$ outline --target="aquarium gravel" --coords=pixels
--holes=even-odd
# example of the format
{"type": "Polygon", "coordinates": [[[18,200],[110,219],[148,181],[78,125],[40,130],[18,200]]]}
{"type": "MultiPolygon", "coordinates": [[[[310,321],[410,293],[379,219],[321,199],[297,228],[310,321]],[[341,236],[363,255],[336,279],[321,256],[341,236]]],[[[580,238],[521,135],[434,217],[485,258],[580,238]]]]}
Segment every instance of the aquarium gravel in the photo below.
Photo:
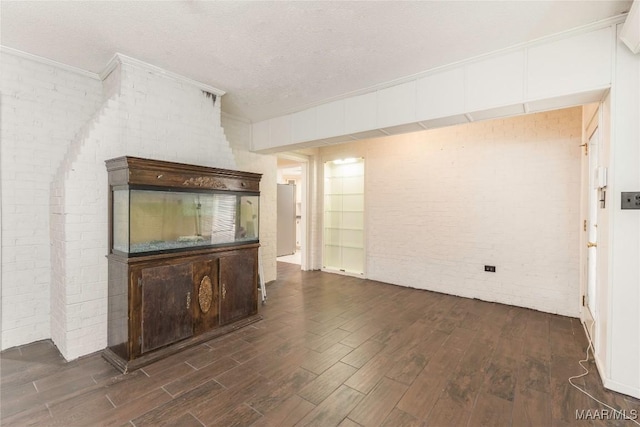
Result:
{"type": "Polygon", "coordinates": [[[153,241],[134,244],[131,244],[130,251],[131,253],[148,252],[169,250],[193,247],[203,246],[207,246],[211,244],[211,242],[207,241],[202,240],[200,241],[153,241]]]}

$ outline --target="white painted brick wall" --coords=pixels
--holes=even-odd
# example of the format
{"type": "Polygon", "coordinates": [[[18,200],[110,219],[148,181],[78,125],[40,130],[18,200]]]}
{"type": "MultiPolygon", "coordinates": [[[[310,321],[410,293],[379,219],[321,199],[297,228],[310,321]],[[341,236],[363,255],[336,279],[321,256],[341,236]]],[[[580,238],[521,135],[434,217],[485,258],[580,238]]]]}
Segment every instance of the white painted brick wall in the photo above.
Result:
{"type": "Polygon", "coordinates": [[[104,161],[114,157],[128,155],[231,169],[236,169],[235,159],[221,127],[220,98],[215,103],[198,88],[126,63],[109,75],[109,88],[104,91],[112,96],[92,125],[89,134],[70,150],[58,177],[61,188],[61,210],[64,214],[63,232],[55,234],[63,239],[53,239],[53,245],[60,261],[54,265],[55,275],[59,279],[52,300],[62,302],[62,307],[55,313],[63,318],[56,321],[63,329],[62,337],[52,336],[65,358],[71,359],[102,349],[106,344],[107,306],[107,191],[107,175],[104,161]],[[119,83],[120,87],[114,90],[113,82],[119,83]]]}
{"type": "Polygon", "coordinates": [[[260,237],[261,253],[265,282],[276,280],[277,270],[276,258],[277,254],[276,246],[277,238],[277,158],[272,155],[265,155],[248,152],[251,139],[251,124],[222,113],[222,125],[225,134],[230,143],[238,170],[258,173],[262,174],[260,185],[261,192],[260,203],[260,237]]]}
{"type": "Polygon", "coordinates": [[[548,312],[574,316],[579,314],[579,229],[581,109],[575,108],[384,138],[322,149],[323,160],[358,155],[365,156],[367,278],[390,283],[537,309],[548,312]],[[497,273],[484,273],[484,264],[497,266],[497,273]]]}
{"type": "Polygon", "coordinates": [[[102,86],[99,80],[48,65],[3,51],[0,55],[1,84],[0,175],[2,196],[2,349],[50,337],[50,330],[57,326],[50,322],[51,314],[50,288],[52,279],[50,249],[49,196],[51,179],[75,135],[100,106],[102,86]]]}

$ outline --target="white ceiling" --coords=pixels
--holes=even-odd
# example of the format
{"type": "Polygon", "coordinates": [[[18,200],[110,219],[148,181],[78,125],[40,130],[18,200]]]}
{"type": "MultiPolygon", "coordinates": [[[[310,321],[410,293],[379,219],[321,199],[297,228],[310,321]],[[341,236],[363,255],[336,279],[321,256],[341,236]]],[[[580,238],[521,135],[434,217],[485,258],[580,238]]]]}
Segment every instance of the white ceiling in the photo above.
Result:
{"type": "Polygon", "coordinates": [[[632,1],[379,1],[282,1],[278,2],[202,1],[54,1],[32,2],[2,0],[0,40],[3,45],[93,72],[101,72],[116,51],[226,91],[222,109],[229,113],[257,121],[302,109],[312,104],[451,63],[627,12],[632,1]]]}

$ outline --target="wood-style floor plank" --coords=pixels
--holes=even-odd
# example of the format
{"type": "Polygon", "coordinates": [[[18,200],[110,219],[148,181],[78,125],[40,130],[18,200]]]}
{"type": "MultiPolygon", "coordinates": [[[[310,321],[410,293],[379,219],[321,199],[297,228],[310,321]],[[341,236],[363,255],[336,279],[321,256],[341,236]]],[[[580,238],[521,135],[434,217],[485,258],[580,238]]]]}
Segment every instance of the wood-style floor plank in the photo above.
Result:
{"type": "Polygon", "coordinates": [[[193,368],[184,363],[174,365],[162,372],[158,372],[155,376],[151,377],[146,374],[143,369],[128,374],[125,379],[107,387],[107,395],[110,401],[117,407],[137,398],[175,379],[193,372],[193,368]]]}
{"type": "Polygon", "coordinates": [[[426,425],[426,423],[415,417],[396,408],[387,416],[382,425],[384,427],[422,427],[426,425]]]}
{"type": "Polygon", "coordinates": [[[466,411],[470,411],[473,407],[476,397],[484,382],[484,373],[489,364],[493,348],[488,341],[476,338],[471,345],[452,374],[451,378],[447,385],[443,394],[447,396],[459,404],[466,411]]]}
{"type": "Polygon", "coordinates": [[[455,369],[472,340],[474,333],[470,330],[458,328],[452,332],[448,341],[443,344],[409,388],[397,405],[399,409],[419,419],[425,419],[441,395],[455,369]]]}
{"type": "Polygon", "coordinates": [[[252,398],[246,399],[247,404],[260,413],[265,413],[277,406],[289,396],[297,392],[302,389],[315,379],[316,375],[300,367],[296,367],[296,369],[284,376],[268,382],[262,387],[256,387],[252,394],[252,398]]]}
{"type": "MultiPolygon", "coordinates": [[[[596,427],[633,425],[624,420],[576,420],[576,410],[604,409],[569,384],[568,377],[583,373],[577,361],[583,358],[588,343],[579,320],[509,306],[320,272],[300,272],[298,265],[278,263],[279,280],[268,285],[269,301],[259,309],[264,319],[242,329],[182,351],[123,376],[96,353],[66,364],[52,342],[47,340],[3,351],[0,355],[0,423],[4,426],[216,426],[283,426],[306,425],[354,427],[366,425],[401,426],[583,426],[596,427]]],[[[640,410],[640,400],[605,390],[591,357],[588,374],[575,380],[576,384],[608,404],[627,411],[640,410]]]]}
{"type": "Polygon", "coordinates": [[[375,341],[366,341],[360,345],[355,349],[351,352],[342,358],[341,361],[352,366],[356,368],[361,368],[365,364],[372,358],[382,351],[385,347],[381,344],[375,341]]]}
{"type": "Polygon", "coordinates": [[[373,389],[355,408],[349,415],[349,419],[363,426],[379,426],[393,409],[407,389],[406,385],[385,377],[373,389]]]}
{"type": "Polygon", "coordinates": [[[418,339],[415,345],[395,357],[394,362],[385,376],[408,385],[412,384],[415,379],[429,361],[432,356],[437,352],[448,335],[438,329],[423,339],[418,339]]]}
{"type": "Polygon", "coordinates": [[[467,427],[505,426],[511,425],[512,406],[512,402],[491,394],[480,394],[476,402],[475,406],[467,427]]]}
{"type": "Polygon", "coordinates": [[[252,426],[259,427],[287,427],[294,426],[312,410],[315,408],[315,405],[297,395],[294,394],[269,411],[261,418],[256,421],[252,426]]]}
{"type": "Polygon", "coordinates": [[[552,425],[551,405],[551,401],[549,393],[542,392],[532,389],[523,388],[516,390],[513,406],[513,415],[512,419],[519,425],[523,427],[527,427],[548,426],[552,425]]]}
{"type": "MultiPolygon", "coordinates": [[[[550,395],[551,399],[552,426],[576,425],[578,423],[575,410],[595,408],[596,404],[583,394],[578,391],[568,382],[568,378],[582,373],[576,358],[564,355],[562,356],[553,356],[551,362],[550,368],[551,382],[551,391],[550,395]]],[[[573,382],[584,389],[584,379],[580,378],[573,382]]]]}
{"type": "Polygon", "coordinates": [[[189,411],[199,420],[206,425],[216,425],[212,423],[229,411],[237,406],[240,402],[244,402],[250,399],[256,392],[260,391],[260,386],[264,390],[267,380],[259,375],[255,375],[247,378],[240,383],[231,388],[214,391],[213,396],[189,405],[189,411]]]}
{"type": "Polygon", "coordinates": [[[100,424],[103,427],[120,426],[135,418],[139,417],[148,412],[168,402],[173,398],[169,394],[162,389],[158,388],[144,395],[138,399],[133,400],[117,408],[115,408],[101,415],[100,424]]]}
{"type": "Polygon", "coordinates": [[[362,427],[360,424],[356,423],[348,418],[346,418],[337,426],[340,427],[362,427]]]}
{"type": "Polygon", "coordinates": [[[301,390],[298,394],[308,401],[316,405],[320,403],[341,385],[352,375],[357,371],[357,369],[349,365],[339,362],[337,363],[317,377],[301,390]]]}
{"type": "Polygon", "coordinates": [[[172,424],[179,425],[177,421],[193,407],[214,397],[218,394],[222,392],[223,388],[220,384],[213,380],[211,380],[159,406],[132,420],[132,423],[136,426],[151,426],[172,424]]]}
{"type": "Polygon", "coordinates": [[[444,395],[439,398],[434,407],[429,414],[426,423],[429,426],[449,426],[453,427],[462,426],[466,426],[471,415],[471,410],[467,408],[464,404],[447,395],[444,395]]]}
{"type": "Polygon", "coordinates": [[[4,427],[24,427],[54,425],[58,423],[52,418],[48,409],[44,404],[35,408],[31,408],[19,414],[13,414],[13,416],[5,416],[4,411],[2,414],[2,420],[0,424],[4,427]]]}
{"type": "MultiPolygon", "coordinates": [[[[358,348],[362,344],[370,340],[370,339],[381,331],[381,325],[377,324],[371,320],[360,328],[352,332],[346,337],[339,342],[353,348],[358,348]]],[[[377,343],[381,346],[383,344],[377,343]]]]}
{"type": "Polygon", "coordinates": [[[299,423],[300,426],[337,426],[356,406],[362,399],[365,396],[359,392],[344,385],[342,385],[322,402],[321,404],[317,406],[304,418],[299,423]]]}
{"type": "Polygon", "coordinates": [[[262,415],[250,406],[245,403],[241,403],[223,415],[213,421],[210,425],[230,427],[240,427],[249,426],[262,417],[262,415]]]}
{"type": "Polygon", "coordinates": [[[312,350],[309,355],[300,366],[314,373],[319,375],[352,351],[352,348],[336,342],[333,346],[321,353],[312,350]]]}
{"type": "Polygon", "coordinates": [[[361,368],[345,382],[345,385],[366,394],[370,392],[374,387],[384,376],[386,374],[393,364],[393,359],[387,355],[383,354],[378,354],[361,368]]]}
{"type": "Polygon", "coordinates": [[[518,375],[518,364],[521,357],[521,347],[517,345],[513,345],[515,339],[504,336],[496,346],[491,360],[487,368],[484,388],[483,391],[487,393],[505,400],[512,402],[514,397],[518,375]]]}

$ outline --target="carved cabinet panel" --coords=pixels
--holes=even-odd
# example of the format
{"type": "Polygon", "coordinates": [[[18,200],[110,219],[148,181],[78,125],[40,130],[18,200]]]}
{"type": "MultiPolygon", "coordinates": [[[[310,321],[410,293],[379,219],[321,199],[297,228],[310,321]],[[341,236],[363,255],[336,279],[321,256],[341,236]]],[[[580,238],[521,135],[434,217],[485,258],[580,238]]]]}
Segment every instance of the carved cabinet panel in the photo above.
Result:
{"type": "Polygon", "coordinates": [[[218,315],[219,311],[218,262],[218,258],[208,260],[194,263],[193,268],[194,302],[194,333],[199,334],[215,327],[219,324],[219,319],[218,315]]]}

